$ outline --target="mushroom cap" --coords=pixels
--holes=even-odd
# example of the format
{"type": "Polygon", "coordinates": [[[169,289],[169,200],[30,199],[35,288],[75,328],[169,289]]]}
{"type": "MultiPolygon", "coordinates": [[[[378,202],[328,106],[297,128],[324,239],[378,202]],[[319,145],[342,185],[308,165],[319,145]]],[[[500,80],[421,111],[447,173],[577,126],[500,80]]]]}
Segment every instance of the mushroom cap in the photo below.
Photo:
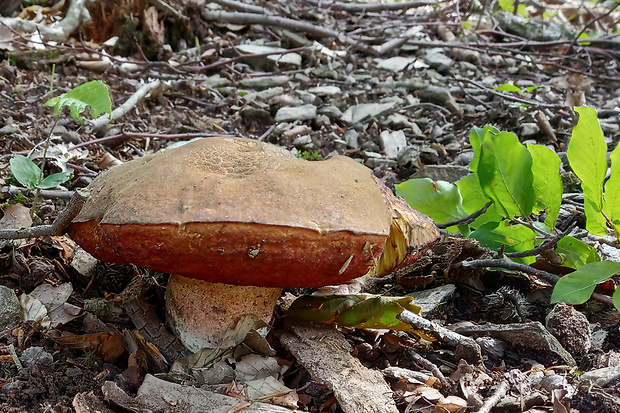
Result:
{"type": "Polygon", "coordinates": [[[177,274],[210,282],[271,287],[313,287],[343,283],[367,273],[380,256],[390,231],[392,216],[369,169],[347,157],[334,156],[324,161],[311,162],[297,158],[282,148],[254,140],[242,138],[217,137],[200,139],[177,148],[143,157],[104,172],[89,185],[91,196],[67,230],[71,237],[86,250],[101,260],[116,263],[130,263],[157,271],[177,274]]]}

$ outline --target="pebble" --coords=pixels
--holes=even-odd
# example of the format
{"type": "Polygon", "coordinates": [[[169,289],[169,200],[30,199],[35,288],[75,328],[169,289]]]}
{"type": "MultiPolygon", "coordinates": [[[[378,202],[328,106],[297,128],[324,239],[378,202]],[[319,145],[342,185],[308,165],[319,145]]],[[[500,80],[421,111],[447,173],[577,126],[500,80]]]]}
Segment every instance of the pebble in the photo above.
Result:
{"type": "Polygon", "coordinates": [[[332,119],[337,119],[341,118],[343,114],[339,108],[333,105],[323,105],[318,108],[317,111],[318,114],[325,115],[332,119]]]}
{"type": "Polygon", "coordinates": [[[239,82],[241,86],[249,88],[257,88],[262,89],[285,85],[290,80],[289,76],[279,75],[281,76],[267,76],[261,77],[247,78],[243,79],[239,82]]]}
{"type": "Polygon", "coordinates": [[[395,159],[401,151],[407,147],[407,140],[405,135],[402,130],[394,131],[385,130],[380,133],[380,145],[385,154],[387,158],[395,159]]]}
{"type": "Polygon", "coordinates": [[[333,96],[341,94],[342,92],[340,88],[336,86],[319,86],[317,87],[310,88],[309,87],[308,92],[320,97],[329,96],[333,96]]]}
{"type": "Polygon", "coordinates": [[[317,110],[316,106],[309,104],[304,105],[292,107],[288,106],[283,107],[278,110],[275,116],[275,122],[288,122],[298,120],[306,120],[313,119],[317,114],[317,110]]]}
{"type": "Polygon", "coordinates": [[[547,316],[545,322],[547,328],[552,335],[555,336],[560,343],[568,352],[577,357],[585,354],[589,352],[592,345],[591,334],[587,317],[581,312],[562,302],[558,302],[547,316]]]}
{"type": "Polygon", "coordinates": [[[4,286],[0,286],[0,330],[15,322],[21,311],[21,307],[18,299],[13,289],[4,286]]]}
{"type": "Polygon", "coordinates": [[[22,353],[19,359],[27,366],[36,367],[40,367],[51,366],[53,363],[53,356],[49,353],[42,347],[37,346],[33,346],[25,349],[22,353]]]}

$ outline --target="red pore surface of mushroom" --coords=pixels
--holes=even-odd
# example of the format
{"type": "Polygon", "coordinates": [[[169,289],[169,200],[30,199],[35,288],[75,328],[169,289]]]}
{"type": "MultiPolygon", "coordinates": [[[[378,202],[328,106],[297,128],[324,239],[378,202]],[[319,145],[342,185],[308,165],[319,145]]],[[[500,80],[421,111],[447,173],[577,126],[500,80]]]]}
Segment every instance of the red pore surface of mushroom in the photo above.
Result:
{"type": "Polygon", "coordinates": [[[178,274],[211,282],[272,287],[311,287],[340,284],[365,274],[378,262],[390,232],[392,214],[372,176],[372,171],[347,157],[335,156],[323,161],[311,162],[297,158],[284,149],[258,141],[242,138],[217,137],[198,140],[175,149],[150,155],[101,173],[89,186],[91,197],[68,229],[70,236],[85,249],[101,260],[116,263],[131,263],[157,271],[178,274]]]}

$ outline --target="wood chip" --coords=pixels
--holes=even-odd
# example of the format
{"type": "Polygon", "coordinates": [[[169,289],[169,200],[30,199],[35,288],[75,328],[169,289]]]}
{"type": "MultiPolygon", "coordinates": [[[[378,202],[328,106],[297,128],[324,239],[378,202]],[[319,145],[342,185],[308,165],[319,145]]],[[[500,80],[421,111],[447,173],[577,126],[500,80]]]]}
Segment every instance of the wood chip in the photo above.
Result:
{"type": "Polygon", "coordinates": [[[397,413],[398,409],[392,397],[392,391],[379,371],[368,369],[350,354],[351,348],[344,335],[331,326],[325,326],[297,323],[289,323],[287,331],[279,335],[280,341],[296,358],[300,364],[306,368],[313,379],[333,391],[344,413],[397,413]]]}

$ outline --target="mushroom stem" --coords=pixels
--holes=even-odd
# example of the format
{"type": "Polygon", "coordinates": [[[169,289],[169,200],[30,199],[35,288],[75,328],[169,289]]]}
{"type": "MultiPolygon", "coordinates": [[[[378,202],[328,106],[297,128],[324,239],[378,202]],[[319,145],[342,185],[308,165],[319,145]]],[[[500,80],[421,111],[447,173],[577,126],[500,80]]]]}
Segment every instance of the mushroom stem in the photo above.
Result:
{"type": "Polygon", "coordinates": [[[249,286],[237,286],[226,284],[206,282],[178,275],[171,275],[168,284],[166,295],[166,315],[168,324],[187,349],[195,352],[206,347],[215,348],[221,345],[227,331],[234,328],[244,315],[254,314],[267,323],[271,321],[275,305],[281,293],[282,288],[273,288],[249,286]]]}

